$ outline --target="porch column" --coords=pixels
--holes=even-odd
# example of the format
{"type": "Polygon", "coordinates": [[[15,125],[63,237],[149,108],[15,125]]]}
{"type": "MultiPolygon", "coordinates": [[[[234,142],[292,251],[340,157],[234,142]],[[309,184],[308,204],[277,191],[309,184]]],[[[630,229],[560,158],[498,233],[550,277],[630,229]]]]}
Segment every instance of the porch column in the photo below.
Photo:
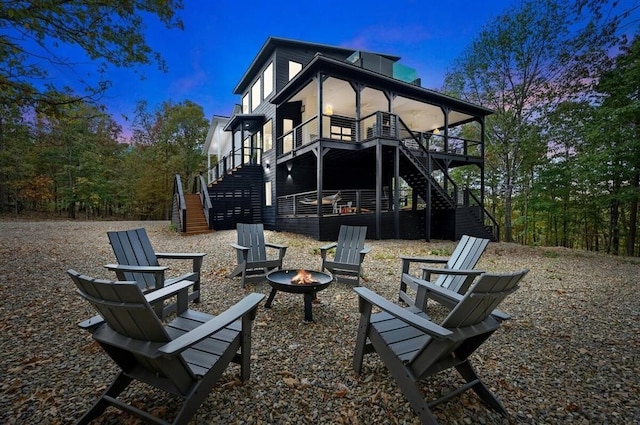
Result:
{"type": "Polygon", "coordinates": [[[323,187],[323,155],[322,140],[319,140],[315,152],[317,159],[317,214],[320,219],[323,215],[322,201],[323,193],[322,195],[323,187]]]}
{"type": "Polygon", "coordinates": [[[381,226],[382,184],[382,144],[380,139],[377,139],[376,148],[376,211],[375,213],[376,239],[381,239],[381,226]]]}
{"type": "Polygon", "coordinates": [[[400,177],[399,172],[400,167],[399,162],[400,149],[397,145],[394,150],[394,215],[394,222],[395,238],[400,240],[400,203],[399,198],[400,194],[399,181],[400,177]]]}

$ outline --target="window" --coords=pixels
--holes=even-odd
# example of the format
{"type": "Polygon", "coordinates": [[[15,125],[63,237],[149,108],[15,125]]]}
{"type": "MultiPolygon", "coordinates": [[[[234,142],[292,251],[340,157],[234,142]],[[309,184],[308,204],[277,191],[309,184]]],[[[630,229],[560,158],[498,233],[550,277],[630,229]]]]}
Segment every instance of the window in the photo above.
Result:
{"type": "Polygon", "coordinates": [[[273,147],[272,120],[268,120],[263,126],[263,148],[264,152],[271,150],[273,147]]]}
{"type": "Polygon", "coordinates": [[[263,99],[265,99],[272,93],[274,88],[273,69],[273,63],[270,63],[265,69],[263,73],[263,99]]]}
{"type": "Polygon", "coordinates": [[[272,182],[270,181],[266,181],[265,184],[265,206],[272,206],[272,182]]]}
{"type": "Polygon", "coordinates": [[[248,137],[244,139],[243,146],[243,154],[242,163],[244,164],[249,163],[251,156],[251,137],[248,137]]]}
{"type": "Polygon", "coordinates": [[[290,80],[302,70],[302,64],[293,61],[289,61],[289,80],[290,80]]]}
{"type": "Polygon", "coordinates": [[[253,85],[251,89],[251,110],[252,112],[258,107],[261,102],[261,81],[259,78],[253,85]]]}
{"type": "Polygon", "coordinates": [[[247,92],[242,98],[242,113],[244,114],[249,113],[249,96],[247,92]]]}
{"type": "Polygon", "coordinates": [[[293,149],[293,120],[289,119],[283,119],[283,135],[284,133],[283,142],[282,154],[289,152],[293,149]]]}

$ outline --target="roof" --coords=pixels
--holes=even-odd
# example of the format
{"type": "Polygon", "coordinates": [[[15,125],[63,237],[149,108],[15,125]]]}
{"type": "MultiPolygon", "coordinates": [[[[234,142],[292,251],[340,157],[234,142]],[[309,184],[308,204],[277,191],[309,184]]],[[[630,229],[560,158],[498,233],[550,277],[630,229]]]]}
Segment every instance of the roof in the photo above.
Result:
{"type": "Polygon", "coordinates": [[[308,81],[319,71],[332,71],[341,76],[352,77],[363,82],[375,83],[379,86],[391,89],[402,95],[451,107],[459,111],[469,113],[476,116],[486,116],[494,113],[491,109],[409,83],[345,62],[317,54],[311,62],[306,66],[279,92],[269,102],[278,105],[285,102],[294,95],[299,88],[308,81]]]}
{"type": "MultiPolygon", "coordinates": [[[[361,51],[361,49],[348,48],[316,43],[276,37],[269,37],[264,44],[234,89],[234,94],[242,94],[245,88],[251,83],[254,76],[261,68],[268,59],[273,53],[278,46],[312,50],[318,53],[336,53],[343,54],[347,57],[357,51],[361,51]]],[[[401,59],[399,56],[370,52],[366,52],[381,56],[395,62],[401,59]]]]}

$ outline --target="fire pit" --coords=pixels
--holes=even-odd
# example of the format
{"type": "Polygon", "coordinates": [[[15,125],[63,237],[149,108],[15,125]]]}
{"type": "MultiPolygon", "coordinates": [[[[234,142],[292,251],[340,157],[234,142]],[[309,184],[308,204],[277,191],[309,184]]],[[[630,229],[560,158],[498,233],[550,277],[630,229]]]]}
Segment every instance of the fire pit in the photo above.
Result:
{"type": "Polygon", "coordinates": [[[291,293],[301,293],[304,297],[304,312],[306,321],[313,321],[312,316],[312,302],[316,297],[316,293],[327,288],[333,280],[333,275],[324,272],[301,270],[276,270],[267,274],[266,278],[272,289],[264,308],[271,308],[273,300],[277,292],[280,291],[291,293]]]}

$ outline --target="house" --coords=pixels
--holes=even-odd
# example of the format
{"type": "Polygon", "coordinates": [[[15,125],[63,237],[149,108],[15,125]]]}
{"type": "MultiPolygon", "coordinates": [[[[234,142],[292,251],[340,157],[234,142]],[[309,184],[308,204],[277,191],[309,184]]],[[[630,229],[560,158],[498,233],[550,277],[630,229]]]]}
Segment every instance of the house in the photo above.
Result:
{"type": "Polygon", "coordinates": [[[368,236],[377,239],[458,239],[464,234],[498,239],[498,226],[484,206],[484,123],[491,110],[421,87],[416,71],[402,64],[397,56],[287,39],[271,37],[266,41],[234,89],[241,101],[229,117],[214,116],[205,146],[210,166],[203,178],[211,206],[204,209],[211,229],[233,229],[238,222],[262,222],[268,229],[300,233],[322,240],[335,240],[341,224],[368,226],[368,236]],[[451,171],[466,166],[469,183],[463,187],[451,178],[451,171]]]}

